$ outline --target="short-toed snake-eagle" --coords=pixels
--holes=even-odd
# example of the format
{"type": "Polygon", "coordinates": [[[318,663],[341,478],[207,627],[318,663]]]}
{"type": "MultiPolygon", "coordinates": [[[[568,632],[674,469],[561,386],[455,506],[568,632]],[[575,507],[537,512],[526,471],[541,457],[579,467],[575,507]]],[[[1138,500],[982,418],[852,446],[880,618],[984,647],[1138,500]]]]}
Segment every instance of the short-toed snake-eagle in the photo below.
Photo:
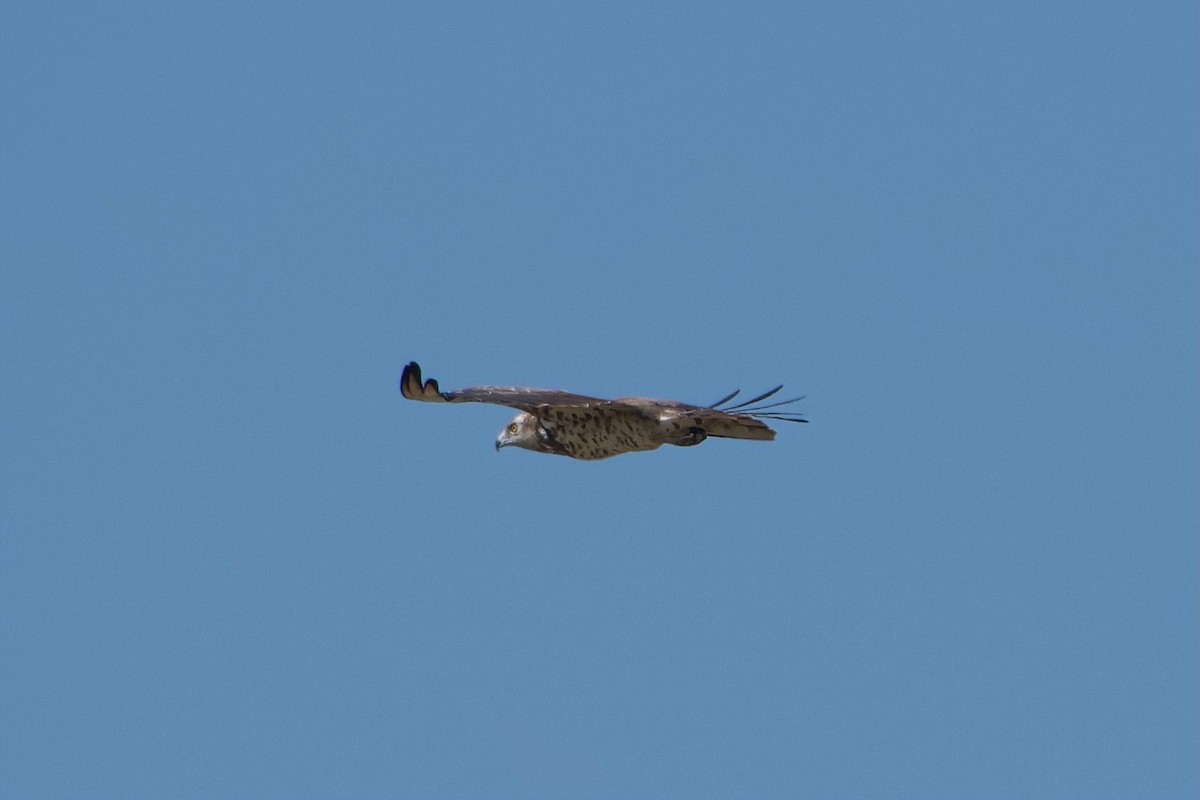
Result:
{"type": "Polygon", "coordinates": [[[508,387],[473,387],[444,393],[433,378],[423,382],[419,364],[411,362],[404,368],[400,384],[402,395],[411,400],[441,403],[477,402],[509,406],[521,412],[507,425],[496,440],[496,449],[509,446],[586,460],[597,460],[629,452],[657,449],[662,445],[693,446],[710,437],[772,441],[776,434],[762,419],[804,423],[808,421],[795,412],[772,410],[799,401],[801,397],[761,404],[782,389],[781,385],[750,400],[730,406],[724,405],[738,396],[738,390],[709,406],[696,406],[678,402],[640,398],[601,399],[558,390],[508,387]]]}

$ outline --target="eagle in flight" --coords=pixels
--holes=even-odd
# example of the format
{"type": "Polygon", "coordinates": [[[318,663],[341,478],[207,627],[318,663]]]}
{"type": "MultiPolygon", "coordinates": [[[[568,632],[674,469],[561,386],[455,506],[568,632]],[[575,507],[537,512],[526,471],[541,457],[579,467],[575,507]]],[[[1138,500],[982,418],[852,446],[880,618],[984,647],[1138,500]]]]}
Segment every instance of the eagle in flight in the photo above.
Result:
{"type": "Polygon", "coordinates": [[[443,393],[434,379],[423,381],[420,366],[412,361],[403,370],[400,385],[401,395],[410,400],[439,403],[477,402],[508,406],[521,411],[496,438],[495,449],[510,446],[586,460],[597,460],[629,452],[653,450],[664,444],[693,447],[709,437],[770,441],[776,434],[762,419],[807,423],[798,412],[771,410],[799,401],[802,397],[762,404],[782,389],[781,385],[748,401],[720,408],[740,394],[737,390],[710,406],[696,406],[678,402],[640,398],[600,399],[559,390],[507,387],[473,387],[443,393]]]}

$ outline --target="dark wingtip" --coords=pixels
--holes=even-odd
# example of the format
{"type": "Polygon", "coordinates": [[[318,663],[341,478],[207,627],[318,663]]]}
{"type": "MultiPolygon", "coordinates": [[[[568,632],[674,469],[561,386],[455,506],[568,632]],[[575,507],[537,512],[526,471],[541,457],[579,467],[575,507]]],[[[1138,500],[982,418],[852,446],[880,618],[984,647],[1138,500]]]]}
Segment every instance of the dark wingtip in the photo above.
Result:
{"type": "Polygon", "coordinates": [[[751,399],[723,409],[725,412],[733,412],[738,409],[744,409],[772,396],[782,389],[782,384],[768,391],[761,394],[751,399]]]}
{"type": "Polygon", "coordinates": [[[411,361],[404,367],[400,381],[400,389],[403,396],[408,399],[418,399],[421,392],[422,382],[421,370],[417,362],[411,361]]]}
{"type": "Polygon", "coordinates": [[[736,389],[734,391],[718,401],[706,407],[714,410],[720,406],[736,397],[741,391],[736,389]]]}
{"type": "Polygon", "coordinates": [[[420,366],[414,361],[405,366],[400,381],[401,394],[407,399],[428,402],[448,402],[449,398],[441,392],[438,383],[434,378],[423,382],[420,366]]]}

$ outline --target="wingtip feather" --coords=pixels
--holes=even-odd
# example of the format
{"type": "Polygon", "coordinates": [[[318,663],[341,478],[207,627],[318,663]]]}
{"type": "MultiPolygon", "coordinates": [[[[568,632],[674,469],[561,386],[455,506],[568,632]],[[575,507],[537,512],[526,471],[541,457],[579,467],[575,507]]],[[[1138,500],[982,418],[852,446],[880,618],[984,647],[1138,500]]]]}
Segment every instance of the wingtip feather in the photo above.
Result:
{"type": "Polygon", "coordinates": [[[406,365],[403,370],[400,383],[401,393],[406,399],[429,402],[446,402],[447,398],[441,393],[438,383],[434,378],[423,382],[421,369],[417,362],[413,361],[406,365]]]}

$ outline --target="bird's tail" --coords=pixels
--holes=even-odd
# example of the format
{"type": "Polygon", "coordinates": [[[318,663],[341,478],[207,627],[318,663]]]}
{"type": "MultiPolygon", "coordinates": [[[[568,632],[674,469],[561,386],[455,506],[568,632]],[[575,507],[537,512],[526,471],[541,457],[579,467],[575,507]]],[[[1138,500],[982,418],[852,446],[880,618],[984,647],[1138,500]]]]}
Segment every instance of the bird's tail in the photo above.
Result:
{"type": "Polygon", "coordinates": [[[769,441],[774,439],[776,435],[775,431],[763,422],[748,416],[721,413],[715,414],[708,414],[702,413],[693,417],[708,437],[769,441]]]}

